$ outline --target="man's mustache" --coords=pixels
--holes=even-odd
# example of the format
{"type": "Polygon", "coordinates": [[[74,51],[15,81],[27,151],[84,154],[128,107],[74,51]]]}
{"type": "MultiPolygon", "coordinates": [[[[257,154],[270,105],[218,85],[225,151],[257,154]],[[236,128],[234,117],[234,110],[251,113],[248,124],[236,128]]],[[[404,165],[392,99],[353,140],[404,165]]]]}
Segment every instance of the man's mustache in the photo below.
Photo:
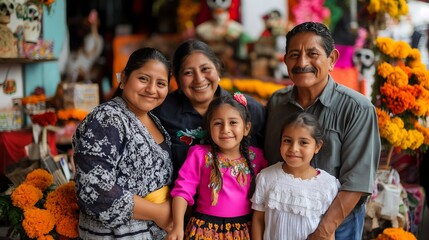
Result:
{"type": "Polygon", "coordinates": [[[315,73],[316,71],[316,69],[312,67],[302,67],[304,68],[298,67],[294,67],[293,69],[292,67],[292,72],[293,74],[306,73],[315,73]]]}

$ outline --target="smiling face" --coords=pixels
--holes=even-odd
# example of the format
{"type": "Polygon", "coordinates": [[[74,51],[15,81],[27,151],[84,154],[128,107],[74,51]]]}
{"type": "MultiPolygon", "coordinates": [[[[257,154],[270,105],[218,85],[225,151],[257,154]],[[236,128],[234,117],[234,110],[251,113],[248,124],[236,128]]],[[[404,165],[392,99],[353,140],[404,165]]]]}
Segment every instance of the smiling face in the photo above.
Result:
{"type": "Polygon", "coordinates": [[[209,123],[210,133],[212,139],[215,144],[219,147],[221,152],[225,155],[232,157],[237,157],[237,154],[240,154],[239,148],[243,137],[248,135],[251,127],[251,123],[245,124],[239,111],[230,105],[228,104],[222,104],[213,112],[209,123]]]}
{"type": "Polygon", "coordinates": [[[212,100],[218,85],[219,74],[214,64],[207,56],[200,52],[194,52],[186,57],[183,61],[180,68],[179,76],[180,86],[182,91],[187,97],[190,101],[193,106],[208,104],[212,100]]]}
{"type": "Polygon", "coordinates": [[[126,81],[123,73],[122,75],[123,83],[121,83],[123,90],[122,97],[127,104],[130,110],[139,116],[146,114],[162,103],[168,94],[168,71],[165,65],[159,61],[155,60],[149,60],[139,68],[131,72],[130,75],[126,81]]]}
{"type": "Polygon", "coordinates": [[[300,168],[304,169],[308,167],[314,155],[321,149],[322,143],[317,144],[315,139],[312,135],[312,128],[305,126],[301,124],[292,124],[283,129],[282,133],[281,142],[280,152],[283,159],[286,163],[288,167],[293,168],[300,168]]]}
{"type": "Polygon", "coordinates": [[[329,72],[333,70],[336,61],[338,57],[338,52],[335,48],[327,57],[324,47],[323,49],[323,40],[321,36],[319,36],[312,32],[303,32],[297,34],[290,39],[288,43],[288,50],[284,57],[284,61],[287,67],[290,79],[292,80],[297,87],[310,87],[323,85],[323,88],[328,79],[329,72]]]}

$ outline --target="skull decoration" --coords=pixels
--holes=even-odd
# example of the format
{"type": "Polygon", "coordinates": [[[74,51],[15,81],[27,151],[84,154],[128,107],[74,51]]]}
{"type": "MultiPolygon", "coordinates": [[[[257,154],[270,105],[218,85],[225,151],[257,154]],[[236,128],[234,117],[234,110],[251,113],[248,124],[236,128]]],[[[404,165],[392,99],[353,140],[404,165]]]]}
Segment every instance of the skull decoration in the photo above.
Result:
{"type": "Polygon", "coordinates": [[[207,0],[207,3],[210,9],[217,9],[219,8],[224,9],[228,9],[230,6],[232,2],[232,0],[207,0]]]}
{"type": "Polygon", "coordinates": [[[12,13],[13,13],[15,9],[15,5],[13,1],[9,0],[0,0],[0,24],[8,24],[10,21],[10,17],[12,13]]]}
{"type": "Polygon", "coordinates": [[[216,24],[221,26],[225,24],[228,21],[229,17],[229,12],[228,10],[231,5],[232,1],[233,0],[207,0],[207,3],[212,12],[212,16],[216,23],[216,24]]]}
{"type": "Polygon", "coordinates": [[[27,5],[26,12],[26,16],[29,21],[40,21],[41,19],[41,12],[38,5],[30,3],[30,4],[27,5]]]}
{"type": "Polygon", "coordinates": [[[360,75],[361,80],[365,81],[366,83],[365,95],[370,96],[371,96],[372,89],[372,85],[374,82],[374,77],[375,69],[374,62],[376,61],[376,57],[373,51],[369,49],[365,48],[361,48],[354,53],[353,58],[353,62],[357,69],[360,75]]]}

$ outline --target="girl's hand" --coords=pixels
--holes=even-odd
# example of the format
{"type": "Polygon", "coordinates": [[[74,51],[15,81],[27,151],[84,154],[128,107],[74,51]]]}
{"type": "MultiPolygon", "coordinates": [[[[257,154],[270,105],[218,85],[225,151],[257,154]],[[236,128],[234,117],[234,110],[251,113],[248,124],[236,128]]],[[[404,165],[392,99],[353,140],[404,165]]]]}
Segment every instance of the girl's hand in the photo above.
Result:
{"type": "Polygon", "coordinates": [[[157,205],[160,207],[158,207],[159,211],[158,210],[157,218],[153,220],[157,225],[166,231],[169,232],[173,229],[173,224],[171,206],[171,200],[169,200],[165,202],[157,205]]]}
{"type": "Polygon", "coordinates": [[[182,227],[178,227],[180,228],[173,228],[173,230],[168,234],[166,239],[169,240],[183,240],[184,238],[184,231],[182,227]]]}

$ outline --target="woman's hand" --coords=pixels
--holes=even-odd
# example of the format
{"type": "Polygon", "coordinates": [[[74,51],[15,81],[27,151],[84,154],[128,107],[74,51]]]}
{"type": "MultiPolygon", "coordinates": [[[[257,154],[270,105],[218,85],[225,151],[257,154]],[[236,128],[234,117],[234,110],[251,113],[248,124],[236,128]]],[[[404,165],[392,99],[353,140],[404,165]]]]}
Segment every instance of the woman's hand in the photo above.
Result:
{"type": "Polygon", "coordinates": [[[170,234],[168,234],[166,239],[169,240],[183,240],[184,236],[184,231],[182,227],[175,227],[177,228],[173,228],[171,232],[168,233],[170,234]]]}
{"type": "Polygon", "coordinates": [[[172,218],[172,214],[171,199],[168,200],[162,203],[154,203],[136,195],[134,195],[134,200],[133,219],[142,220],[148,220],[152,221],[160,227],[168,232],[172,230],[173,223],[172,218]]]}

